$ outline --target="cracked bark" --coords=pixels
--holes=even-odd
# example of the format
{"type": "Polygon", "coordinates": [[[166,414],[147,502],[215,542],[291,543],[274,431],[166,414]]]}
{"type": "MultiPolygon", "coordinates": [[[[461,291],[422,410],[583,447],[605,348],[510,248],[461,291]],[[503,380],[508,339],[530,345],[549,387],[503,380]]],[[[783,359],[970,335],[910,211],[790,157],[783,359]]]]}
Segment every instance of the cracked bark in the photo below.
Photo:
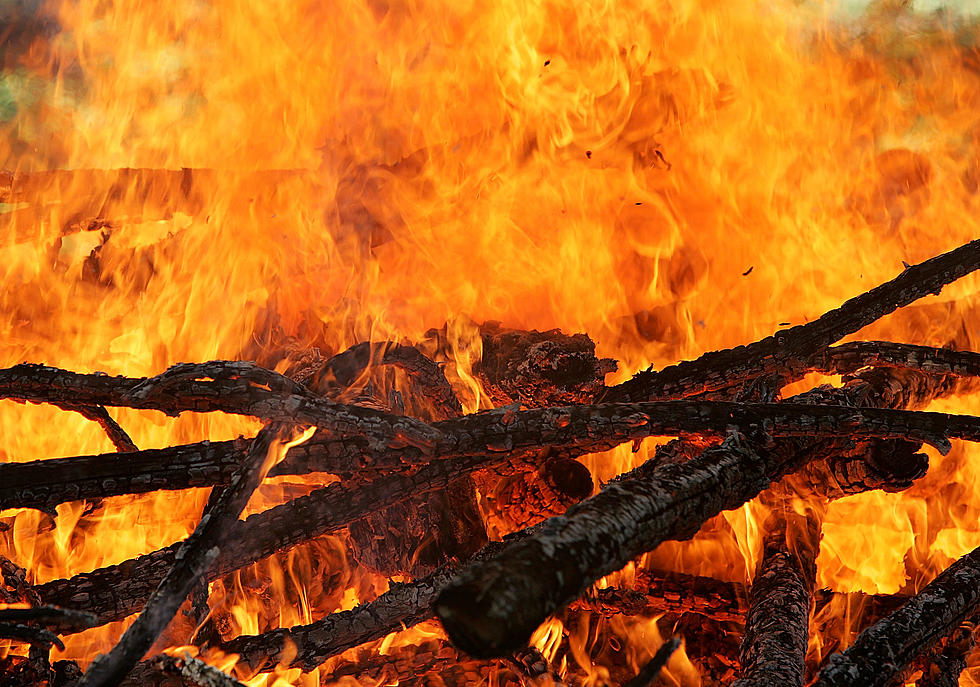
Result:
{"type": "Polygon", "coordinates": [[[740,654],[742,669],[741,676],[730,687],[803,687],[805,675],[805,658],[808,642],[808,627],[812,601],[812,590],[816,573],[815,559],[820,526],[816,519],[788,514],[785,520],[781,517],[771,518],[769,534],[765,537],[762,561],[752,584],[749,609],[740,654]]]}

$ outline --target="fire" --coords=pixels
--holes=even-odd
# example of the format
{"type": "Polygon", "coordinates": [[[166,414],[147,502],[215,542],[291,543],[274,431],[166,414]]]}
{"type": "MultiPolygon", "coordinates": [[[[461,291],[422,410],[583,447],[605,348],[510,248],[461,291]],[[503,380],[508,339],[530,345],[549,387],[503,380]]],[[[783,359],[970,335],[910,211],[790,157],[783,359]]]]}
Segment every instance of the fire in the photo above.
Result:
{"type": "MultiPolygon", "coordinates": [[[[621,365],[610,384],[640,369],[755,340],[785,323],[803,323],[915,263],[976,236],[980,179],[980,24],[968,14],[915,11],[906,3],[882,1],[856,13],[819,2],[676,0],[454,3],[425,0],[310,2],[49,0],[14,24],[20,38],[3,55],[0,100],[2,166],[16,173],[75,170],[37,182],[36,194],[0,204],[0,367],[30,361],[107,374],[153,375],[180,361],[251,359],[281,370],[315,346],[330,354],[362,340],[422,342],[428,329],[447,324],[450,378],[468,413],[491,405],[471,370],[483,353],[473,323],[497,319],[512,327],[588,332],[621,365]]],[[[842,591],[888,592],[921,587],[950,561],[980,543],[974,448],[958,446],[948,457],[931,456],[930,474],[905,494],[869,493],[830,504],[821,549],[818,584],[842,591]]],[[[43,582],[130,558],[183,538],[193,529],[208,496],[202,489],[64,504],[55,515],[13,509],[0,513],[0,551],[43,582]]],[[[213,615],[237,631],[258,631],[307,621],[382,593],[388,582],[353,566],[341,537],[257,565],[211,587],[213,615]]],[[[753,503],[711,522],[693,542],[664,545],[649,560],[686,571],[748,582],[758,562],[764,508],[753,503]]],[[[72,412],[0,403],[0,461],[19,461],[113,451],[99,427],[72,412]]],[[[883,338],[980,351],[975,275],[861,333],[861,338],[883,338]]],[[[255,434],[257,421],[218,414],[166,418],[150,411],[111,410],[141,449],[255,434]]],[[[654,453],[650,442],[586,458],[596,478],[608,479],[654,453]]],[[[60,656],[87,662],[119,637],[124,622],[72,636],[60,656]]],[[[654,626],[617,628],[646,651],[662,640],[654,626]]],[[[288,671],[255,678],[255,685],[308,684],[310,677],[288,671]]],[[[978,413],[974,395],[934,403],[933,409],[978,413]]],[[[288,490],[262,490],[249,509],[272,507],[288,490]]],[[[671,668],[679,684],[697,684],[692,668],[671,668]]],[[[584,638],[574,648],[576,662],[591,665],[584,638]]]]}

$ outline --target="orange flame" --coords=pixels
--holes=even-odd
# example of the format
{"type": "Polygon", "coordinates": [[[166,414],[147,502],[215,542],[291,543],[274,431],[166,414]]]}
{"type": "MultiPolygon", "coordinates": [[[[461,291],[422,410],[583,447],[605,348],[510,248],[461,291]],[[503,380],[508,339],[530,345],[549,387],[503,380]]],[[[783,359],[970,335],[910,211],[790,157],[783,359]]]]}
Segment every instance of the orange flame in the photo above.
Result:
{"type": "MultiPolygon", "coordinates": [[[[914,263],[977,236],[980,180],[980,28],[970,14],[916,12],[906,3],[876,2],[858,14],[821,2],[738,0],[559,1],[452,3],[434,0],[343,0],[339,2],[49,0],[34,14],[14,17],[0,75],[0,154],[29,189],[0,203],[0,366],[30,361],[111,374],[152,375],[177,362],[244,357],[281,370],[316,347],[328,355],[363,340],[421,341],[429,328],[447,324],[449,375],[468,413],[490,404],[471,369],[483,353],[473,323],[497,319],[515,327],[588,332],[622,366],[610,384],[639,369],[762,338],[783,323],[803,323],[914,263]]],[[[889,592],[921,586],[951,560],[980,543],[973,448],[959,447],[945,459],[933,455],[931,474],[904,494],[866,494],[829,505],[819,563],[819,584],[843,591],[889,592]]],[[[33,583],[67,576],[138,555],[187,536],[201,514],[204,489],[104,499],[94,511],[77,502],[58,507],[57,517],[25,509],[0,512],[0,552],[28,570],[33,583]]],[[[252,631],[305,621],[378,594],[388,582],[351,566],[343,539],[331,537],[213,584],[211,604],[233,630],[252,631]]],[[[94,423],[56,408],[0,403],[0,461],[19,461],[113,450],[94,423]]],[[[747,582],[756,568],[762,519],[756,503],[710,522],[693,542],[666,545],[648,557],[660,565],[747,582]]],[[[977,277],[968,278],[870,328],[859,335],[978,350],[977,277]]],[[[218,414],[165,418],[147,411],[111,410],[141,448],[255,434],[257,421],[218,414]]],[[[72,636],[62,656],[86,661],[116,639],[124,622],[72,636]]],[[[652,455],[653,441],[633,455],[626,446],[585,460],[602,481],[652,455]]],[[[965,395],[933,404],[934,409],[976,413],[976,398],[965,395]]],[[[254,684],[298,684],[310,678],[284,671],[254,684]]],[[[286,492],[265,487],[250,508],[267,508],[286,492]]],[[[579,666],[593,665],[584,640],[573,648],[579,666]]],[[[635,638],[647,631],[620,624],[619,631],[635,638]]]]}

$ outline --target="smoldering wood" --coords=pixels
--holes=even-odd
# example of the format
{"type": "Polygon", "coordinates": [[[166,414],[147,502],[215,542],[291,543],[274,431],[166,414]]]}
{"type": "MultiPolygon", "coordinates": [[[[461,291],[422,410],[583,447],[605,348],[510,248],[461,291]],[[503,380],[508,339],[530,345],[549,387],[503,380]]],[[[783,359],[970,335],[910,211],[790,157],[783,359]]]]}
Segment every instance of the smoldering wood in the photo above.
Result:
{"type": "Polygon", "coordinates": [[[473,371],[496,406],[503,406],[518,403],[525,407],[545,407],[587,402],[603,389],[605,375],[618,369],[616,360],[596,358],[594,342],[585,334],[568,335],[556,329],[543,332],[508,329],[495,322],[487,322],[480,326],[482,353],[480,361],[474,364],[473,371]]]}
{"type": "MultiPolygon", "coordinates": [[[[483,462],[481,456],[454,461],[436,461],[414,473],[394,473],[367,484],[351,487],[336,483],[229,525],[225,535],[227,543],[205,576],[209,581],[321,535],[338,531],[358,519],[387,506],[400,503],[425,492],[443,488],[460,474],[470,471],[483,462]]],[[[37,593],[45,603],[71,607],[94,613],[104,622],[112,622],[138,611],[149,595],[173,564],[178,543],[121,563],[38,585],[37,593]]]]}
{"type": "MultiPolygon", "coordinates": [[[[900,440],[867,441],[839,438],[814,441],[786,440],[783,450],[798,451],[804,464],[798,471],[785,477],[773,490],[777,493],[799,496],[817,496],[832,499],[876,489],[893,492],[905,489],[926,473],[929,464],[927,455],[918,452],[921,444],[900,440]]],[[[955,387],[954,377],[928,374],[908,369],[872,368],[844,378],[842,387],[821,386],[788,400],[849,407],[918,408],[932,400],[948,395],[955,387]]]]}
{"type": "Polygon", "coordinates": [[[781,330],[757,342],[721,351],[709,352],[692,361],[683,361],[658,371],[642,371],[626,382],[601,392],[598,398],[605,402],[620,402],[687,397],[729,387],[734,377],[743,381],[764,375],[792,373],[795,368],[805,368],[805,361],[812,355],[899,308],[927,295],[939,293],[944,286],[980,268],[980,238],[906,269],[896,277],[848,301],[811,322],[781,330]]]}
{"type": "Polygon", "coordinates": [[[485,507],[490,518],[510,531],[530,526],[547,517],[560,514],[592,493],[594,485],[591,473],[585,465],[570,458],[553,458],[545,461],[535,471],[523,471],[503,476],[489,471],[477,475],[489,475],[482,481],[486,484],[481,491],[485,499],[485,507]]]}
{"type": "MultiPolygon", "coordinates": [[[[477,502],[475,485],[470,474],[463,474],[447,484],[445,488],[426,492],[411,501],[394,504],[351,523],[349,533],[352,547],[360,564],[388,577],[398,574],[424,575],[451,558],[466,559],[487,542],[487,533],[477,502]]],[[[441,367],[414,348],[390,342],[371,343],[366,341],[324,361],[318,367],[304,372],[313,391],[327,396],[334,400],[361,403],[364,392],[371,389],[369,402],[390,412],[390,405],[382,392],[372,385],[371,368],[386,366],[398,367],[408,375],[412,399],[425,400],[424,414],[437,419],[447,419],[462,416],[462,407],[441,367]]]]}
{"type": "MultiPolygon", "coordinates": [[[[795,441],[734,442],[731,438],[724,445],[707,449],[702,455],[681,465],[674,455],[667,460],[653,460],[607,486],[602,493],[569,510],[568,517],[546,521],[554,528],[513,546],[495,560],[463,572],[458,583],[444,591],[445,604],[436,608],[452,639],[471,654],[488,655],[525,640],[541,621],[584,591],[597,578],[621,567],[630,559],[669,538],[686,538],[710,517],[756,496],[770,482],[794,471],[807,462],[840,450],[840,445],[819,446],[795,441]],[[701,494],[685,480],[704,470],[695,480],[705,479],[701,494]],[[745,494],[744,500],[727,502],[736,492],[745,494]],[[705,493],[718,496],[726,505],[715,503],[705,493]],[[731,483],[744,480],[745,492],[731,483]],[[713,471],[728,472],[727,480],[713,471]],[[705,456],[713,456],[714,465],[705,456]]],[[[870,380],[858,377],[842,390],[818,389],[798,397],[810,401],[901,403],[915,402],[936,392],[935,382],[912,383],[905,392],[889,372],[882,372],[870,380]]],[[[855,413],[904,412],[879,409],[855,408],[855,413]]],[[[815,411],[830,406],[812,405],[815,411]]]]}
{"type": "Polygon", "coordinates": [[[685,538],[693,535],[708,518],[751,499],[768,486],[772,473],[782,469],[767,453],[756,450],[744,437],[730,436],[722,445],[710,447],[696,458],[685,461],[651,459],[638,468],[610,482],[598,494],[569,509],[566,515],[544,521],[535,535],[509,545],[490,561],[469,565],[440,593],[434,608],[453,643],[473,656],[486,657],[505,654],[526,643],[534,629],[548,616],[577,598],[598,578],[622,567],[626,562],[669,538],[685,538]]]}
{"type": "Polygon", "coordinates": [[[730,687],[803,687],[805,678],[805,657],[809,639],[808,628],[816,569],[815,563],[819,523],[815,517],[795,517],[790,514],[769,519],[770,532],[765,537],[760,567],[752,583],[749,609],[740,651],[741,675],[730,687]]]}
{"type": "MultiPolygon", "coordinates": [[[[708,577],[661,570],[638,570],[634,586],[627,588],[617,587],[593,588],[570,605],[570,612],[586,611],[606,616],[622,615],[651,617],[665,613],[681,614],[694,613],[719,622],[744,623],[748,608],[749,589],[742,583],[723,581],[708,577]]],[[[908,600],[909,596],[854,593],[850,595],[863,610],[856,622],[861,626],[878,620],[895,610],[908,600]]],[[[816,609],[821,609],[842,595],[826,589],[816,589],[813,594],[816,609]]]]}
{"type": "MultiPolygon", "coordinates": [[[[549,528],[539,536],[512,546],[506,553],[479,568],[471,567],[462,573],[458,583],[445,591],[437,611],[452,639],[469,652],[479,656],[508,650],[512,644],[523,642],[543,619],[581,594],[596,578],[620,568],[630,559],[669,538],[685,538],[697,530],[704,521],[723,510],[735,507],[759,494],[770,482],[798,469],[810,456],[802,455],[796,442],[741,441],[730,438],[722,446],[709,448],[700,457],[684,463],[653,460],[611,483],[598,495],[570,509],[567,517],[548,520],[549,528]]],[[[731,424],[747,427],[735,418],[740,408],[758,407],[789,408],[790,404],[732,404],[719,402],[712,407],[732,408],[731,424]]],[[[852,408],[857,414],[904,413],[915,417],[929,415],[887,409],[852,408]]],[[[806,405],[819,415],[832,406],[806,405]]],[[[769,430],[769,435],[784,435],[778,430],[769,430]]]]}
{"type": "Polygon", "coordinates": [[[827,687],[859,684],[871,687],[884,687],[916,658],[951,632],[980,606],[980,547],[960,558],[904,605],[862,632],[847,650],[832,655],[813,683],[815,687],[827,687]]]}
{"type": "Polygon", "coordinates": [[[387,577],[404,573],[413,577],[426,574],[450,560],[461,560],[470,557],[488,541],[486,527],[476,500],[476,487],[471,476],[465,473],[450,480],[441,488],[424,487],[412,497],[384,507],[352,522],[349,527],[350,540],[357,562],[387,577]]]}
{"type": "MultiPolygon", "coordinates": [[[[235,524],[237,540],[241,541],[234,559],[238,567],[220,559],[214,568],[223,574],[322,534],[339,529],[375,510],[445,486],[451,479],[476,469],[541,460],[541,446],[569,446],[584,453],[655,434],[683,434],[736,425],[750,428],[762,425],[773,435],[827,434],[929,436],[947,431],[960,437],[980,429],[977,418],[932,413],[782,404],[749,405],[728,403],[661,402],[654,403],[514,411],[502,409],[449,421],[460,430],[444,434],[435,455],[456,456],[453,460],[433,460],[415,473],[386,475],[362,487],[330,486],[235,524]],[[655,408],[663,417],[650,413],[634,412],[655,408]]],[[[155,585],[173,555],[173,546],[120,564],[40,586],[38,590],[45,602],[94,612],[108,622],[137,611],[148,593],[143,580],[155,585]]],[[[799,467],[794,457],[783,456],[760,462],[748,448],[741,448],[717,466],[689,464],[695,472],[688,476],[671,474],[670,480],[693,487],[700,479],[711,484],[730,468],[733,492],[752,494],[730,508],[757,494],[769,481],[799,467]],[[768,477],[758,470],[769,469],[768,477]]],[[[675,510],[675,526],[696,529],[707,518],[682,510],[675,510]]],[[[410,457],[409,463],[419,462],[424,454],[416,448],[407,446],[399,457],[410,457]]],[[[706,514],[718,503],[701,503],[706,514]]],[[[631,510],[625,499],[621,507],[631,510]]]]}
{"type": "MultiPolygon", "coordinates": [[[[351,660],[342,660],[332,667],[320,685],[347,685],[351,679],[369,680],[377,684],[396,684],[407,687],[423,687],[432,684],[432,676],[438,676],[440,684],[448,686],[488,685],[492,684],[504,687],[523,687],[528,684],[527,677],[542,677],[547,673],[529,674],[529,668],[533,670],[537,666],[527,666],[509,658],[489,661],[479,661],[466,656],[444,641],[434,639],[403,647],[391,647],[384,656],[372,651],[358,651],[351,660]]],[[[552,682],[557,687],[562,687],[563,682],[552,682]]]]}
{"type": "Polygon", "coordinates": [[[6,657],[0,658],[0,678],[3,682],[4,687],[36,687],[41,684],[50,687],[75,687],[82,673],[75,662],[62,660],[51,663],[9,653],[6,657]]]}
{"type": "Polygon", "coordinates": [[[25,569],[0,554],[0,596],[0,602],[12,604],[27,604],[31,606],[37,606],[41,604],[39,596],[34,587],[27,580],[27,573],[25,569]]]}
{"type": "Polygon", "coordinates": [[[203,578],[226,544],[230,527],[239,522],[238,518],[252,494],[267,474],[277,456],[273,455],[275,442],[286,433],[287,429],[278,425],[270,425],[263,429],[252,442],[241,466],[204,514],[195,530],[178,548],[174,556],[174,563],[147,601],[141,614],[126,631],[108,654],[96,658],[83,676],[80,687],[108,687],[118,684],[150,648],[173,617],[192,589],[203,578]]]}
{"type": "Polygon", "coordinates": [[[436,419],[446,419],[461,416],[462,407],[442,368],[413,347],[390,342],[362,342],[326,360],[318,369],[310,371],[307,378],[300,380],[314,391],[335,400],[349,402],[351,387],[373,367],[380,365],[393,366],[405,372],[411,381],[413,391],[428,401],[436,419]]]}

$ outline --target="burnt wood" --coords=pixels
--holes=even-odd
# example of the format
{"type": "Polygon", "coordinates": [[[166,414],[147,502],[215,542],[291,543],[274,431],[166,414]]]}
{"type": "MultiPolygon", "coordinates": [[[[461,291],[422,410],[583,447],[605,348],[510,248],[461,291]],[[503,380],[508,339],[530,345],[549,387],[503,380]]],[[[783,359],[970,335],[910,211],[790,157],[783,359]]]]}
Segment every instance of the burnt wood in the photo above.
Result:
{"type": "MultiPolygon", "coordinates": [[[[686,462],[652,460],[609,484],[601,493],[570,509],[565,517],[552,518],[540,534],[512,546],[491,562],[465,569],[458,581],[444,592],[436,609],[451,638],[463,649],[478,656],[499,655],[526,641],[535,627],[549,615],[577,597],[598,578],[623,566],[627,561],[667,539],[682,539],[694,533],[706,519],[755,497],[773,481],[796,470],[816,456],[803,450],[797,441],[772,442],[765,436],[749,441],[731,436],[722,446],[708,448],[701,456],[686,462]]],[[[710,406],[731,409],[731,424],[749,429],[751,423],[741,423],[736,415],[750,408],[797,408],[789,404],[738,404],[718,402],[710,406]]],[[[897,413],[922,419],[933,414],[873,408],[852,408],[856,414],[867,417],[897,413]]],[[[790,434],[776,429],[780,420],[763,425],[771,437],[790,434]]],[[[807,405],[818,417],[834,406],[807,405]]],[[[683,403],[667,402],[677,408],[683,403]]]]}
{"type": "MultiPolygon", "coordinates": [[[[856,439],[891,439],[931,443],[944,453],[950,448],[947,438],[980,440],[980,417],[884,409],[837,407],[790,403],[746,404],[724,401],[669,401],[589,406],[573,406],[515,411],[504,408],[431,424],[426,431],[437,439],[421,447],[397,441],[381,446],[362,437],[339,438],[323,431],[301,447],[295,448],[272,474],[301,474],[318,471],[342,475],[375,471],[400,470],[423,463],[481,454],[487,459],[481,467],[492,465],[496,456],[537,456],[550,447],[561,456],[574,457],[652,436],[721,436],[728,426],[759,427],[772,437],[823,437],[846,436],[856,439]]],[[[230,441],[198,443],[171,448],[0,465],[0,504],[4,507],[49,507],[67,500],[225,483],[241,455],[241,446],[230,441]]]]}
{"type": "Polygon", "coordinates": [[[814,683],[814,687],[850,686],[858,684],[870,687],[884,687],[920,655],[951,632],[980,606],[980,547],[960,558],[921,591],[900,608],[863,631],[846,651],[832,655],[814,683]]]}
{"type": "Polygon", "coordinates": [[[769,534],[765,538],[760,567],[752,583],[749,608],[740,653],[742,672],[740,677],[730,687],[803,687],[805,675],[805,656],[809,639],[808,629],[816,567],[816,542],[819,526],[816,518],[799,518],[792,514],[785,522],[782,517],[771,518],[769,534]]]}
{"type": "Polygon", "coordinates": [[[133,452],[139,449],[126,432],[109,414],[103,406],[98,406],[74,404],[65,402],[56,404],[60,408],[78,413],[84,417],[99,424],[118,452],[133,452]]]}
{"type": "Polygon", "coordinates": [[[805,369],[805,361],[812,355],[899,308],[927,295],[939,293],[944,286],[980,268],[980,238],[916,265],[906,267],[898,276],[848,301],[811,322],[781,330],[758,342],[721,351],[709,352],[692,361],[683,361],[658,371],[644,370],[622,384],[600,392],[599,398],[606,402],[636,401],[684,397],[727,388],[735,377],[742,381],[768,374],[786,374],[796,368],[805,369]]]}
{"type": "Polygon", "coordinates": [[[967,656],[975,648],[977,635],[977,617],[974,613],[974,617],[957,627],[950,636],[946,637],[939,648],[931,653],[922,668],[922,675],[916,683],[916,687],[958,687],[960,683],[960,676],[967,666],[967,656]]]}
{"type": "Polygon", "coordinates": [[[302,385],[279,374],[245,361],[213,361],[204,363],[181,363],[152,378],[111,377],[100,373],[83,374],[35,364],[22,364],[0,371],[0,398],[27,402],[95,406],[119,406],[160,411],[174,416],[186,411],[201,412],[219,411],[252,416],[268,421],[304,423],[328,429],[340,436],[367,436],[370,442],[381,446],[407,444],[425,448],[438,437],[428,424],[416,419],[384,413],[374,409],[333,402],[318,396],[302,385]]]}
{"type": "MultiPolygon", "coordinates": [[[[908,437],[925,438],[948,449],[944,436],[980,438],[980,418],[933,413],[807,405],[703,402],[660,402],[641,404],[618,404],[519,411],[500,409],[450,421],[458,430],[444,433],[434,452],[453,460],[433,460],[413,474],[388,474],[365,485],[353,488],[335,484],[235,524],[236,554],[215,563],[216,574],[223,574],[327,532],[335,531],[378,509],[445,486],[452,479],[473,470],[540,459],[541,446],[564,447],[585,453],[651,435],[718,433],[733,425],[752,431],[761,426],[773,436],[807,436],[908,437]]],[[[646,502],[651,514],[660,512],[655,499],[663,498],[663,508],[674,511],[673,525],[664,525],[663,537],[674,527],[686,532],[720,510],[735,507],[757,494],[772,480],[799,467],[798,456],[775,452],[759,458],[748,442],[730,442],[731,452],[715,447],[703,460],[669,468],[663,476],[648,466],[630,474],[652,483],[664,478],[664,486],[652,485],[646,502]],[[672,505],[685,489],[703,490],[720,480],[727,484],[717,495],[677,510],[672,505]],[[677,498],[663,492],[677,484],[677,498]]],[[[169,566],[175,548],[171,546],[123,563],[37,587],[44,602],[93,612],[109,622],[136,611],[169,566]]],[[[409,446],[398,456],[410,463],[420,462],[425,454],[409,446]]],[[[613,498],[627,513],[633,511],[625,494],[634,487],[615,487],[623,495],[613,498]]]]}

